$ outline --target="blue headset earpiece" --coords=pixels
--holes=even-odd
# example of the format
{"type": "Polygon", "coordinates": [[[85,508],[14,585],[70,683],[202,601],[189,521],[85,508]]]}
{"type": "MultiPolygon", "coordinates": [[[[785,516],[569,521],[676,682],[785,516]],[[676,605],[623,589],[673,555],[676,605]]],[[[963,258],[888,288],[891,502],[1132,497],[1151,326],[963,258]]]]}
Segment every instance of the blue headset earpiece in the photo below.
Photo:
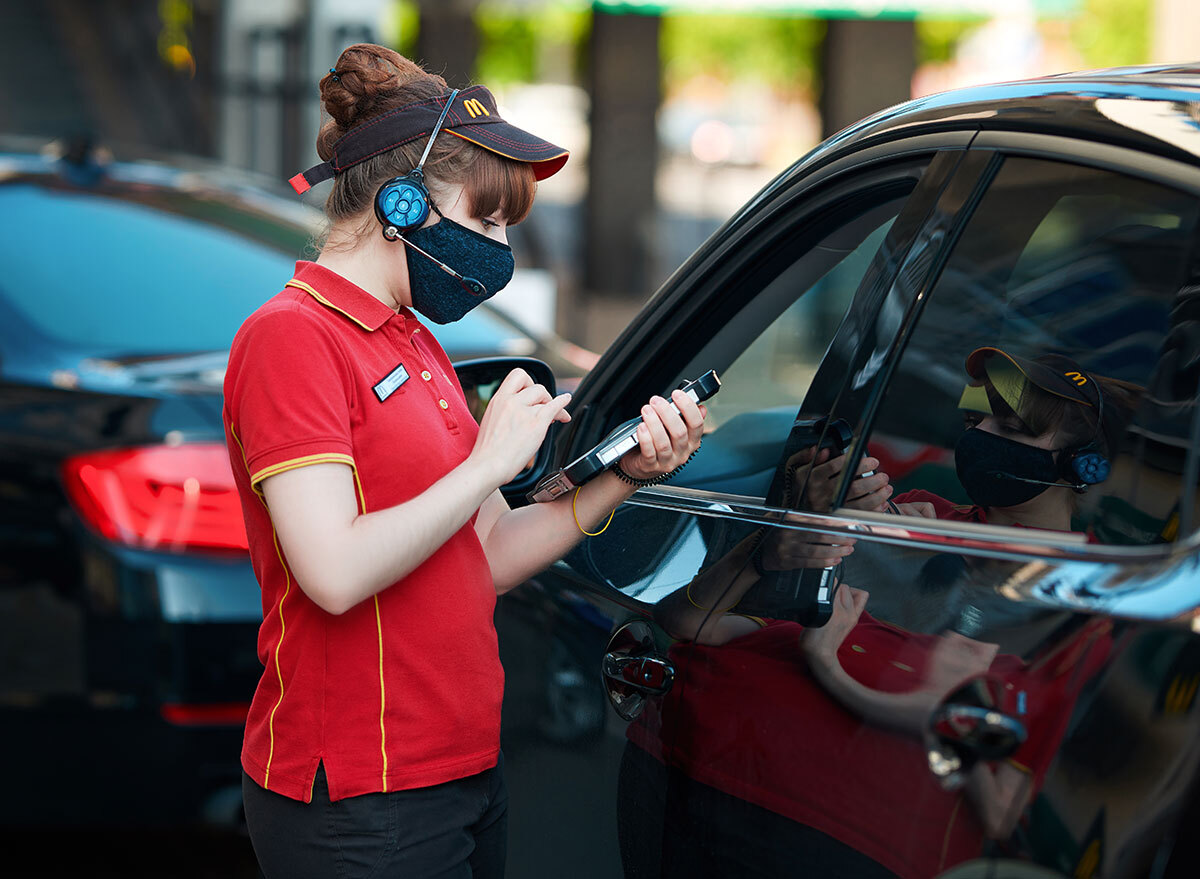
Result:
{"type": "Polygon", "coordinates": [[[1090,443],[1084,447],[1064,450],[1059,456],[1059,468],[1064,478],[1073,483],[1084,486],[1099,484],[1107,479],[1111,471],[1111,464],[1095,443],[1090,443]]]}
{"type": "Polygon", "coordinates": [[[1091,378],[1096,390],[1098,404],[1097,409],[1097,438],[1081,446],[1064,448],[1058,455],[1058,468],[1061,476],[1081,490],[1086,487],[1104,482],[1110,475],[1111,465],[1102,448],[1099,438],[1104,436],[1104,407],[1102,387],[1091,378]]]}
{"type": "Polygon", "coordinates": [[[386,237],[393,239],[399,235],[421,226],[425,221],[429,213],[429,194],[423,182],[423,173],[417,169],[408,174],[390,179],[381,186],[376,195],[375,204],[376,215],[384,227],[386,237]],[[388,234],[388,229],[395,230],[388,234]]]}
{"type": "Polygon", "coordinates": [[[383,236],[389,240],[394,240],[407,232],[420,227],[428,217],[430,206],[430,197],[424,181],[423,167],[436,137],[459,90],[455,88],[448,98],[430,136],[420,160],[415,168],[407,174],[389,179],[378,190],[374,201],[375,213],[382,226],[383,236]]]}

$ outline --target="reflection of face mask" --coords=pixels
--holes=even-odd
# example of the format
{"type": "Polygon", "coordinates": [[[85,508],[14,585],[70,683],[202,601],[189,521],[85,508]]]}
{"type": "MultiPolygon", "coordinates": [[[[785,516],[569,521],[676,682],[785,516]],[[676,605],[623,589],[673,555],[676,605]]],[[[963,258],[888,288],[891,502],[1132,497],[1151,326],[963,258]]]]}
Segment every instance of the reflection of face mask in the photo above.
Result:
{"type": "Polygon", "coordinates": [[[456,322],[481,302],[493,295],[509,283],[514,272],[514,258],[510,247],[443,217],[437,223],[405,233],[405,237],[462,275],[480,281],[486,289],[486,295],[476,295],[468,290],[455,278],[413,248],[407,248],[406,259],[408,268],[413,307],[432,321],[441,324],[456,322]]]}
{"type": "Polygon", "coordinates": [[[956,443],[955,460],[958,477],[967,494],[974,503],[983,507],[1009,507],[1029,501],[1047,489],[1048,485],[1019,481],[1023,479],[1053,484],[1059,479],[1053,452],[1009,439],[975,428],[965,431],[956,443]]]}

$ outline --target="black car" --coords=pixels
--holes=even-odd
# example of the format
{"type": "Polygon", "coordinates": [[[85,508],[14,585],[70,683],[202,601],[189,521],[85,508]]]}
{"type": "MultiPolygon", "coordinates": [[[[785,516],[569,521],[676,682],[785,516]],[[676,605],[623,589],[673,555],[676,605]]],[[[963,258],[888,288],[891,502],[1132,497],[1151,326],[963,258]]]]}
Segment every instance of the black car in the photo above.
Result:
{"type": "MultiPolygon", "coordinates": [[[[672,276],[575,391],[572,422],[555,431],[542,462],[508,493],[516,503],[542,474],[585,453],[652,395],[715,368],[723,378],[700,453],[671,483],[637,491],[604,532],[497,605],[507,683],[503,738],[510,792],[510,876],[1191,876],[1197,806],[1200,568],[1196,491],[1200,468],[1200,287],[1200,68],[1154,68],[1081,74],[951,92],[891,108],[833,137],[765,187],[672,276]],[[861,511],[844,505],[856,467],[845,465],[832,504],[809,504],[794,462],[836,436],[851,459],[870,454],[900,492],[919,490],[968,509],[952,451],[963,430],[964,360],[983,345],[1031,359],[1053,352],[1142,389],[1111,453],[1109,478],[1076,495],[1069,532],[861,511]],[[854,541],[843,563],[818,582],[758,559],[761,547],[854,541]],[[837,692],[818,673],[803,645],[834,636],[845,675],[837,692]],[[844,628],[821,612],[855,587],[870,593],[858,625],[844,628]],[[712,638],[713,623],[734,619],[738,637],[712,638]],[[745,577],[771,588],[733,589],[745,577]]],[[[170,424],[190,446],[194,398],[109,397],[49,386],[0,409],[5,424],[33,425],[16,453],[4,452],[6,496],[34,512],[3,520],[13,604],[38,609],[59,641],[30,645],[63,667],[59,692],[41,697],[37,732],[27,698],[5,708],[46,763],[16,767],[22,779],[116,784],[113,760],[81,753],[83,711],[111,718],[99,748],[136,745],[172,776],[217,777],[237,735],[205,764],[164,743],[193,732],[205,694],[230,691],[220,680],[252,682],[258,667],[228,670],[217,621],[166,620],[162,607],[207,608],[199,575],[215,562],[122,547],[88,529],[63,494],[62,449],[83,428],[101,432],[107,447],[166,442],[154,429],[170,424]],[[147,695],[122,693],[111,681],[144,680],[147,695]],[[162,707],[182,706],[193,725],[172,725],[162,707]]],[[[181,509],[190,489],[155,480],[150,491],[175,491],[181,509]]]]}
{"type": "MultiPolygon", "coordinates": [[[[516,875],[620,876],[1192,876],[1200,738],[1200,541],[1197,499],[1200,449],[1200,67],[1160,67],[1082,73],[939,94],[885,110],[830,139],[765,187],[668,280],[577,389],[570,422],[552,442],[555,466],[576,459],[653,395],[715,368],[723,381],[699,455],[669,484],[639,490],[607,528],[537,579],[547,642],[563,603],[590,604],[593,626],[573,636],[594,643],[589,685],[615,707],[595,736],[542,761],[560,773],[534,782],[512,775],[516,875]],[[1109,455],[1110,476],[1088,488],[1046,487],[1072,504],[1069,531],[858,511],[844,505],[856,467],[844,466],[831,509],[791,496],[798,455],[839,433],[849,457],[874,456],[899,495],[919,489],[954,511],[972,509],[955,468],[969,353],[989,345],[1029,360],[1054,353],[1076,360],[1075,383],[1097,373],[1138,389],[1109,455]],[[822,540],[854,546],[820,591],[808,573],[753,569],[760,546],[822,540]],[[804,646],[833,632],[844,677],[834,686],[816,671],[804,646]],[[824,628],[830,602],[855,587],[870,593],[856,626],[824,628]],[[737,638],[711,638],[713,621],[735,617],[737,638]],[[538,825],[537,848],[519,831],[538,825]]],[[[547,747],[511,737],[504,745],[515,767],[547,747]]]]}
{"type": "MultiPolygon", "coordinates": [[[[240,820],[240,739],[246,710],[261,670],[254,648],[261,607],[221,425],[221,388],[229,344],[240,323],[291,276],[296,259],[315,255],[309,243],[319,230],[320,212],[231,169],[192,162],[114,161],[95,150],[51,144],[39,153],[10,145],[0,152],[0,209],[8,219],[0,246],[0,638],[0,734],[10,758],[9,791],[0,801],[0,825],[15,827],[215,824],[235,827],[240,820]]],[[[486,303],[438,336],[455,361],[501,355],[536,355],[568,383],[585,372],[576,349],[526,331],[486,303]]]]}

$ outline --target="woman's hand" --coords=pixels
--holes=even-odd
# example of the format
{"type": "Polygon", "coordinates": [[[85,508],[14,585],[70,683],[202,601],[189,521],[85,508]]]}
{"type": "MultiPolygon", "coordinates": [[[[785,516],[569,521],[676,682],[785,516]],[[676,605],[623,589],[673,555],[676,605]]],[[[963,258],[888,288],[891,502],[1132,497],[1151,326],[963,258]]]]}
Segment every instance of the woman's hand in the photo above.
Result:
{"type": "Polygon", "coordinates": [[[837,651],[849,633],[857,624],[869,596],[867,591],[851,587],[843,583],[836,590],[831,618],[824,626],[816,628],[806,628],[800,637],[801,648],[810,662],[825,664],[836,662],[837,651]]]}
{"type": "Polygon", "coordinates": [[[514,479],[536,454],[551,423],[570,421],[570,416],[564,409],[571,397],[565,393],[553,398],[545,387],[534,382],[527,372],[518,368],[509,373],[493,395],[481,420],[479,433],[470,457],[487,469],[490,482],[498,487],[514,479]]]}
{"type": "MultiPolygon", "coordinates": [[[[857,467],[859,473],[873,472],[872,476],[855,478],[848,489],[844,506],[848,508],[870,511],[887,511],[887,501],[893,493],[888,474],[878,470],[881,461],[872,457],[863,457],[857,467]]],[[[829,449],[822,449],[818,455],[805,489],[807,508],[815,512],[825,512],[832,509],[835,493],[848,458],[845,454],[834,457],[829,449]]],[[[803,483],[802,474],[797,474],[797,479],[803,483]]]]}
{"type": "Polygon", "coordinates": [[[654,396],[641,410],[643,422],[637,429],[638,447],[631,450],[620,461],[621,470],[636,479],[649,479],[670,472],[687,461],[692,453],[699,447],[708,408],[698,404],[680,390],[672,392],[672,400],[679,409],[677,414],[665,398],[654,396]]]}
{"type": "Polygon", "coordinates": [[[835,566],[854,551],[855,538],[806,533],[784,529],[772,529],[762,544],[760,559],[761,568],[766,571],[789,571],[804,568],[822,568],[835,566]]]}

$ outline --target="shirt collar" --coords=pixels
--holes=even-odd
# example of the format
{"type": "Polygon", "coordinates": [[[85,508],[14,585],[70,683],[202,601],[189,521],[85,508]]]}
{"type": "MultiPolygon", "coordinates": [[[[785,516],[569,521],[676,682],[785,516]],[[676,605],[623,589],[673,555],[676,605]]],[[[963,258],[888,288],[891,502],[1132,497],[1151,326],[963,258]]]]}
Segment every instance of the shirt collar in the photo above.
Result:
{"type": "MultiPolygon", "coordinates": [[[[333,271],[314,262],[297,261],[293,279],[286,285],[303,290],[323,305],[343,315],[365,330],[374,332],[398,314],[378,299],[333,271]]],[[[407,309],[402,309],[400,314],[407,317],[407,309]]]]}

